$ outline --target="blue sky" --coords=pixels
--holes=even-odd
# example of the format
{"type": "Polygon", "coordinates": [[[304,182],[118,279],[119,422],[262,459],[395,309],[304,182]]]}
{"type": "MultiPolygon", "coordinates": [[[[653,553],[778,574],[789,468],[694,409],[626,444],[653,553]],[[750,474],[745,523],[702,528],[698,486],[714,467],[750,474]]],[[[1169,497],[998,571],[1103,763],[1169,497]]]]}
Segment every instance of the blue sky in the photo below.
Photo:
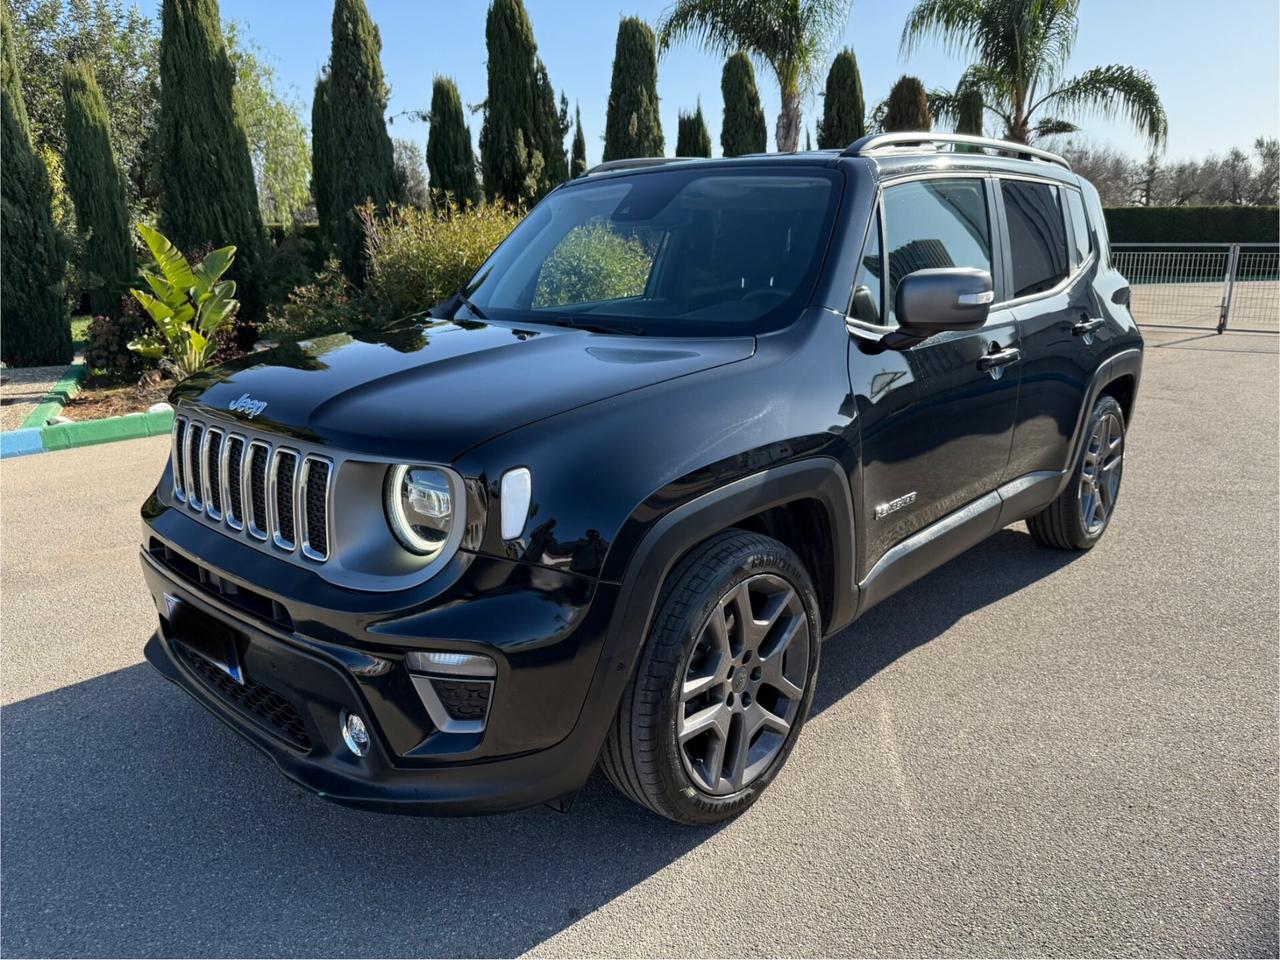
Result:
{"type": "MultiPolygon", "coordinates": [[[[1155,80],[1169,116],[1168,158],[1197,157],[1235,145],[1246,147],[1259,135],[1280,136],[1280,3],[1264,0],[1082,0],[1078,41],[1068,68],[1070,74],[1099,64],[1122,63],[1146,69],[1155,80]]],[[[479,103],[486,95],[484,28],[486,0],[366,0],[382,35],[384,71],[392,92],[388,115],[427,107],[434,74],[454,76],[465,104],[479,103]]],[[[620,16],[636,15],[654,23],[669,0],[525,0],[552,84],[581,106],[590,163],[599,160],[617,25],[620,16]]],[[[248,37],[264,49],[308,118],[314,82],[329,53],[331,4],[325,0],[221,0],[222,17],[240,21],[248,37]]],[[[857,54],[868,105],[884,97],[892,83],[904,72],[920,76],[927,86],[952,87],[966,64],[932,43],[905,59],[899,55],[899,38],[910,0],[854,0],[841,45],[851,46],[857,54]]],[[[716,154],[719,150],[721,61],[691,45],[670,50],[659,64],[659,94],[668,154],[674,151],[677,113],[701,98],[716,154]]],[[[1144,143],[1122,123],[1085,118],[1086,138],[1141,155],[1144,143]]],[[[772,148],[778,97],[773,79],[758,67],[757,74],[772,148]]],[[[391,134],[425,144],[426,125],[400,116],[391,126],[391,134]]],[[[806,105],[805,125],[812,130],[822,100],[814,94],[806,105]]],[[[478,140],[480,116],[472,116],[472,137],[478,140]]]]}

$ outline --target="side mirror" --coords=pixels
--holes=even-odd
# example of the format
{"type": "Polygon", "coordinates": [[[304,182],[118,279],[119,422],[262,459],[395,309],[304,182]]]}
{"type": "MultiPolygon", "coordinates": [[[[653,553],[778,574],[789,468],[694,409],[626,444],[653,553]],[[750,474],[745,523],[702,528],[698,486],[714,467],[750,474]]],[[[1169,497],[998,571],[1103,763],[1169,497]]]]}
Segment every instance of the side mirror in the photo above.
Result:
{"type": "Polygon", "coordinates": [[[901,280],[896,291],[895,314],[900,328],[880,340],[882,349],[905,349],[943,331],[977,329],[986,322],[994,294],[990,272],[973,268],[936,268],[915,271],[901,280]]]}

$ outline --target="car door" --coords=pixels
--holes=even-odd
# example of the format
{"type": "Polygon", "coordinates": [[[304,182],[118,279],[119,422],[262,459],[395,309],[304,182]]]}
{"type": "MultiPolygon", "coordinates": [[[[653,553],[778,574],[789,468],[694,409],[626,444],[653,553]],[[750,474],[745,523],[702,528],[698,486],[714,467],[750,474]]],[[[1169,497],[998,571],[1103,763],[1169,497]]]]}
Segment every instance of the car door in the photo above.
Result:
{"type": "Polygon", "coordinates": [[[916,270],[940,267],[975,267],[993,273],[998,301],[1002,296],[995,208],[987,177],[944,176],[886,184],[859,268],[849,322],[852,343],[849,366],[852,392],[858,404],[862,450],[863,535],[860,539],[864,572],[896,544],[997,487],[1007,465],[1018,394],[1018,330],[1011,310],[995,310],[979,330],[944,332],[903,351],[878,350],[878,339],[897,326],[893,299],[901,279],[916,270]]]}
{"type": "Polygon", "coordinates": [[[1096,248],[1087,225],[1080,192],[1072,187],[1040,180],[1003,177],[998,180],[998,199],[1008,238],[1006,286],[1020,334],[1022,376],[1017,417],[1006,480],[1041,471],[1059,471],[1066,468],[1070,444],[1091,375],[1099,363],[1103,342],[1110,334],[1091,282],[1097,263],[1096,248]]]}

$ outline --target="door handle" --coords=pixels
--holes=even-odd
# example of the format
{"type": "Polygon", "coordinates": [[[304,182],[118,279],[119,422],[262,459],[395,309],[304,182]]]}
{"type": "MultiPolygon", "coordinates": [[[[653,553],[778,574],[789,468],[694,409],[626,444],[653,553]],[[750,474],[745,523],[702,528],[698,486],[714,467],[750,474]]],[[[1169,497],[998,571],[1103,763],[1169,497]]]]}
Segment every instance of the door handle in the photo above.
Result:
{"type": "Polygon", "coordinates": [[[1072,330],[1073,334],[1077,336],[1081,336],[1093,333],[1105,324],[1104,318],[1092,318],[1079,321],[1073,325],[1072,330]]]}
{"type": "Polygon", "coordinates": [[[986,354],[978,360],[978,368],[982,370],[991,370],[1011,364],[1020,360],[1021,355],[1019,349],[1012,347],[986,354]]]}

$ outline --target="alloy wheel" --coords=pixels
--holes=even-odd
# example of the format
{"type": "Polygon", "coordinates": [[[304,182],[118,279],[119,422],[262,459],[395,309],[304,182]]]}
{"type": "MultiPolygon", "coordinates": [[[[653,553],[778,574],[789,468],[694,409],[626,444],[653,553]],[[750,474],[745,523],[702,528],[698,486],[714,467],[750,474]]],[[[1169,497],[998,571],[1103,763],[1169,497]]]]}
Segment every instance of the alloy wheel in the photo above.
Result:
{"type": "Polygon", "coordinates": [[[1108,412],[1099,419],[1088,441],[1082,466],[1078,496],[1082,523],[1087,533],[1092,537],[1104,528],[1114,508],[1120,482],[1123,465],[1124,431],[1119,418],[1114,412],[1108,412]]]}
{"type": "Polygon", "coordinates": [[[809,671],[811,637],[805,607],[798,593],[785,579],[773,574],[758,574],[734,586],[720,599],[700,629],[683,671],[676,728],[684,768],[700,789],[715,796],[735,793],[762,775],[782,749],[799,712],[809,671]]]}

